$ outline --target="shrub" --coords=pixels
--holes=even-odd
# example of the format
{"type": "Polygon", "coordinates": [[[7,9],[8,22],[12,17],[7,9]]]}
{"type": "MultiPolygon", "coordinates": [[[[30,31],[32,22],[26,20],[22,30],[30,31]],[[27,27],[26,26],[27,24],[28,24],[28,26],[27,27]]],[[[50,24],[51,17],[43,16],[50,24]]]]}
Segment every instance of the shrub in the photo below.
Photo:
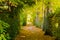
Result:
{"type": "Polygon", "coordinates": [[[8,23],[4,23],[6,22],[0,20],[0,40],[9,40],[10,38],[8,31],[7,31],[10,25],[8,23]]]}

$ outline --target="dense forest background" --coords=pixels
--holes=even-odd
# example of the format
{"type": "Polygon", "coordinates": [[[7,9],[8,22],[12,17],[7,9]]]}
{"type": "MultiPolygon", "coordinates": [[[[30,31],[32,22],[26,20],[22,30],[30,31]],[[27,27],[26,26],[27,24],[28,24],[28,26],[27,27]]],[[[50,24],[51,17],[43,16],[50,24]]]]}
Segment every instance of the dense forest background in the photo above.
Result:
{"type": "Polygon", "coordinates": [[[32,24],[39,28],[40,28],[44,29],[42,30],[45,31],[45,34],[48,35],[56,37],[58,40],[60,40],[60,0],[0,0],[0,40],[14,40],[14,39],[19,32],[19,31],[21,28],[22,27],[26,25],[27,25],[28,21],[27,19],[27,15],[31,15],[31,20],[29,21],[33,23],[32,24]],[[37,20],[36,21],[36,19],[37,19],[37,20]]]}

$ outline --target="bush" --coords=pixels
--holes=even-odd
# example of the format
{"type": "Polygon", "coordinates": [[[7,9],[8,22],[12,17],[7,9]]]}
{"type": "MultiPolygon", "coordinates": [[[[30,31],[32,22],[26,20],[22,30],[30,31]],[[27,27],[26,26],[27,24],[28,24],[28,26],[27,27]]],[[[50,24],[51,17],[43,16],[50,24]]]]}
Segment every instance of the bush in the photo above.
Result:
{"type": "Polygon", "coordinates": [[[10,25],[8,23],[4,23],[6,22],[0,20],[0,40],[9,40],[10,38],[8,31],[7,31],[10,25]]]}

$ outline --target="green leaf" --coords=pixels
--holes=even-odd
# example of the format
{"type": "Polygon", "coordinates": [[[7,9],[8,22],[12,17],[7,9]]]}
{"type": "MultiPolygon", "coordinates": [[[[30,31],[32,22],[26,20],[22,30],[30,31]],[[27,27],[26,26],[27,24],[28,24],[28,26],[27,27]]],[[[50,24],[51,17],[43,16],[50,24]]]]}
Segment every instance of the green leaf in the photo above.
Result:
{"type": "Polygon", "coordinates": [[[1,36],[3,40],[7,40],[2,33],[1,36]]]}
{"type": "Polygon", "coordinates": [[[2,40],[2,37],[0,35],[0,40],[2,40]]]}

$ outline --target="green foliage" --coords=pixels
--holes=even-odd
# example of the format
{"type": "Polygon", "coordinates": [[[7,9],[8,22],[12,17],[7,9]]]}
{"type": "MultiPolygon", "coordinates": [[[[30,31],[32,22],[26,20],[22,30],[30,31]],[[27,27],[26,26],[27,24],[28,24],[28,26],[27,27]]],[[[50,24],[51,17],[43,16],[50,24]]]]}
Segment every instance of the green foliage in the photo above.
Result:
{"type": "Polygon", "coordinates": [[[30,5],[35,4],[35,1],[33,0],[20,0],[22,1],[26,4],[30,5]]]}
{"type": "Polygon", "coordinates": [[[22,12],[20,15],[20,26],[22,26],[26,25],[26,14],[22,12]]]}
{"type": "Polygon", "coordinates": [[[8,31],[7,31],[10,26],[9,24],[5,23],[5,22],[0,20],[0,40],[9,40],[10,38],[8,31]]]}
{"type": "Polygon", "coordinates": [[[53,29],[54,27],[56,28],[52,30],[54,31],[53,34],[53,35],[60,38],[60,8],[56,8],[58,9],[55,11],[54,19],[53,22],[54,20],[53,24],[54,22],[53,29]],[[58,24],[59,25],[56,24],[57,22],[58,24]]]}
{"type": "Polygon", "coordinates": [[[7,10],[8,8],[7,1],[5,1],[1,0],[0,3],[0,10],[7,10]]]}
{"type": "Polygon", "coordinates": [[[53,36],[58,37],[56,38],[60,38],[60,8],[57,8],[55,12],[55,13],[50,14],[48,17],[48,19],[49,21],[48,20],[49,25],[49,29],[53,36]]]}
{"type": "MultiPolygon", "coordinates": [[[[1,14],[0,15],[0,19],[8,23],[9,23],[10,27],[9,30],[8,30],[11,37],[11,40],[15,37],[18,31],[18,25],[20,27],[20,19],[23,24],[21,25],[25,25],[26,23],[25,17],[23,13],[22,14],[20,10],[22,10],[22,9],[25,5],[25,3],[21,0],[9,0],[9,5],[10,3],[9,8],[10,9],[12,10],[9,12],[7,12],[8,10],[7,11],[6,9],[6,13],[4,8],[1,8],[1,9],[3,13],[1,14]],[[16,6],[16,7],[15,8],[15,6],[16,6]],[[3,10],[4,10],[4,11],[3,12],[3,10]],[[20,14],[20,15],[19,16],[19,14],[20,14]]],[[[5,0],[4,3],[2,2],[1,1],[2,5],[5,6],[7,5],[8,7],[8,4],[5,5],[2,4],[7,3],[6,2],[5,0]]],[[[28,4],[28,3],[27,2],[27,4],[28,4]]],[[[21,28],[19,28],[19,29],[20,29],[21,28]]]]}

